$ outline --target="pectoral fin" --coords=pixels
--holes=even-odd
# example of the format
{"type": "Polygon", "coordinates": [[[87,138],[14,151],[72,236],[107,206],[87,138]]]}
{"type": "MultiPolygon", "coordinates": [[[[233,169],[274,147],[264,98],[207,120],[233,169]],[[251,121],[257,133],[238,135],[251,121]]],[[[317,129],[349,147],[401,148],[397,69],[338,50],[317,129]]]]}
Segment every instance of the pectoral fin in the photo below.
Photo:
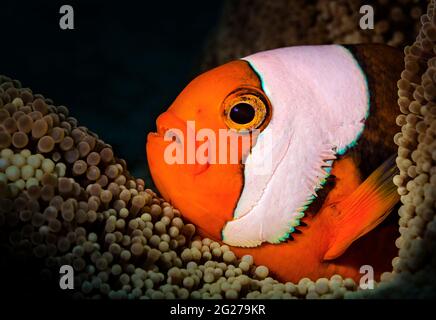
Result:
{"type": "Polygon", "coordinates": [[[397,192],[397,188],[393,183],[393,177],[399,173],[395,163],[395,157],[392,156],[375,170],[354,192],[343,201],[336,205],[336,208],[332,211],[333,233],[332,240],[327,251],[324,256],[324,260],[331,260],[341,256],[350,245],[356,240],[375,228],[387,217],[394,206],[399,200],[399,196],[397,192]]]}

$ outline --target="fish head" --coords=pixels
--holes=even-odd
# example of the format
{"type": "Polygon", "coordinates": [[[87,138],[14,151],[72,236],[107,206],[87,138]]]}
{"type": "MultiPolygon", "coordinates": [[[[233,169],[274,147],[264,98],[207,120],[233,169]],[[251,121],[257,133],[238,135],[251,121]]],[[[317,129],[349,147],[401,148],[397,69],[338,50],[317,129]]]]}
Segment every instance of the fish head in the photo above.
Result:
{"type": "Polygon", "coordinates": [[[369,106],[369,96],[365,76],[350,52],[342,46],[332,45],[328,46],[310,46],[283,48],[259,53],[227,64],[207,72],[194,79],[182,92],[171,106],[157,120],[157,133],[149,133],[147,147],[148,160],[153,179],[162,196],[180,209],[183,215],[207,234],[230,245],[245,247],[256,247],[265,242],[278,243],[286,240],[299,224],[307,208],[316,197],[316,192],[322,187],[337,154],[342,154],[356,141],[363,129],[369,106]],[[230,131],[230,135],[251,138],[250,143],[237,143],[236,162],[211,161],[211,149],[221,154],[223,145],[229,152],[236,148],[220,140],[220,130],[230,131]],[[203,134],[210,144],[206,161],[186,161],[192,150],[203,150],[204,143],[196,141],[194,147],[189,146],[189,135],[199,134],[202,129],[209,129],[214,135],[203,134]],[[176,152],[176,141],[180,142],[179,150],[184,150],[184,160],[177,164],[169,163],[166,159],[169,152],[176,152]],[[172,141],[165,141],[164,136],[172,128],[178,129],[172,141]],[[193,121],[195,127],[187,125],[187,121],[193,121]],[[212,144],[213,136],[217,137],[216,144],[212,144]]]}
{"type": "Polygon", "coordinates": [[[257,138],[253,131],[259,132],[266,126],[271,116],[270,104],[261,87],[261,82],[256,74],[246,61],[239,60],[231,62],[211,70],[197,77],[185,88],[167,110],[159,116],[156,122],[157,132],[148,134],[146,148],[149,166],[154,183],[164,198],[181,210],[184,216],[205,233],[216,239],[221,239],[221,232],[226,222],[232,220],[234,211],[243,188],[244,180],[244,167],[243,162],[257,138]]]}

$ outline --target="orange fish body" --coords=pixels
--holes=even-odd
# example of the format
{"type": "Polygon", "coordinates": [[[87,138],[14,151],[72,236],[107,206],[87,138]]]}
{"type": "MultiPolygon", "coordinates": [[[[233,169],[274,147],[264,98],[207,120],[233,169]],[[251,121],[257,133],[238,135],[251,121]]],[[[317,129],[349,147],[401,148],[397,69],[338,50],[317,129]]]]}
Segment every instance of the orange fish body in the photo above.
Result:
{"type": "MultiPolygon", "coordinates": [[[[237,255],[251,254],[256,264],[266,265],[276,277],[284,281],[298,282],[301,277],[318,278],[337,274],[357,280],[361,277],[360,266],[371,265],[377,276],[390,269],[391,260],[396,254],[395,241],[398,229],[387,215],[399,199],[391,180],[395,172],[391,161],[386,161],[395,151],[392,139],[395,132],[396,82],[400,72],[402,55],[389,47],[379,46],[355,46],[348,49],[362,69],[367,81],[369,111],[365,118],[360,119],[364,113],[356,114],[349,124],[332,116],[327,126],[319,132],[319,137],[327,136],[334,145],[331,153],[319,148],[305,154],[305,143],[311,144],[311,131],[304,131],[314,122],[304,119],[306,112],[293,111],[290,115],[308,122],[306,126],[291,128],[288,137],[275,134],[272,145],[283,143],[291,149],[271,151],[273,157],[279,152],[280,159],[267,178],[259,178],[260,194],[256,189],[259,180],[248,170],[252,167],[251,158],[269,126],[286,130],[280,126],[280,108],[287,109],[282,101],[293,101],[281,84],[281,75],[270,68],[259,71],[263,57],[231,62],[199,76],[186,87],[170,107],[157,119],[157,133],[148,134],[147,155],[153,179],[162,196],[180,210],[186,219],[195,224],[203,235],[231,245],[237,255]],[[296,179],[296,185],[306,186],[303,158],[309,163],[318,155],[322,156],[321,173],[308,174],[308,188],[295,188],[295,198],[307,196],[308,200],[293,208],[293,192],[285,193],[286,179],[296,179]],[[213,135],[220,137],[221,130],[233,129],[230,135],[252,136],[249,144],[237,143],[237,161],[229,163],[230,155],[220,156],[222,149],[236,148],[227,138],[222,144],[214,140],[213,135]],[[282,158],[301,165],[303,169],[292,175],[282,158]],[[190,138],[195,137],[203,128],[210,131],[189,145],[190,138]],[[181,151],[182,161],[167,160],[181,151]],[[191,156],[193,150],[195,154],[202,153],[208,161],[191,156]],[[291,215],[276,209],[281,206],[285,208],[288,204],[291,215]],[[336,137],[328,132],[330,126],[337,126],[336,137]],[[262,76],[262,72],[272,74],[274,83],[262,76]],[[165,134],[174,129],[175,133],[168,140],[165,134]],[[296,138],[300,134],[308,139],[304,143],[296,138]],[[295,150],[299,150],[300,158],[295,159],[295,150]],[[284,177],[280,172],[289,172],[289,177],[284,177]],[[254,129],[259,129],[260,135],[254,135],[254,129]],[[254,210],[261,205],[262,210],[254,210]],[[187,122],[194,121],[194,126],[187,122]]],[[[302,94],[298,101],[303,104],[314,91],[308,85],[308,95],[302,94]]],[[[327,52],[341,55],[344,48],[338,46],[327,52]]],[[[303,58],[297,65],[304,76],[306,62],[303,58]]],[[[308,115],[318,116],[312,104],[308,103],[308,115]]],[[[296,55],[294,60],[304,56],[304,49],[296,55]]],[[[281,66],[282,60],[274,60],[275,64],[281,66]]],[[[347,110],[345,105],[338,117],[347,110]]],[[[312,131],[316,137],[317,124],[312,131]]],[[[326,95],[320,89],[320,98],[326,95]]],[[[303,82],[300,90],[307,89],[303,82]]],[[[365,108],[362,100],[355,99],[365,108]]],[[[316,54],[317,46],[312,49],[316,54]]]]}
{"type": "Polygon", "coordinates": [[[332,173],[336,178],[336,186],[329,194],[321,209],[315,214],[309,214],[303,221],[307,226],[299,228],[303,233],[293,235],[294,240],[279,244],[265,244],[262,249],[258,248],[232,248],[238,256],[249,254],[253,256],[256,263],[268,266],[271,271],[280,279],[297,283],[302,277],[307,277],[313,280],[322,277],[330,277],[335,274],[352,278],[357,282],[362,276],[359,269],[364,265],[369,265],[373,267],[376,278],[391,268],[391,259],[397,254],[397,249],[394,244],[395,240],[398,236],[398,227],[392,224],[382,224],[375,230],[353,243],[340,257],[332,259],[325,259],[329,244],[336,234],[335,225],[338,212],[333,206],[350,196],[359,186],[361,182],[357,168],[350,157],[339,161],[332,169],[332,173]],[[384,257],[391,257],[390,261],[384,257]]]}

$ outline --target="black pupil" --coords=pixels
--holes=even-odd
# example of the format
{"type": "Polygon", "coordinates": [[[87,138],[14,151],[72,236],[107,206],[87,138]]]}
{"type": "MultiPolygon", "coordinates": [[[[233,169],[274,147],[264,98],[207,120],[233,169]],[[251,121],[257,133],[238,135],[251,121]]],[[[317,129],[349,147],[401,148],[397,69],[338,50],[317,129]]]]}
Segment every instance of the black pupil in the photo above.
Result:
{"type": "Polygon", "coordinates": [[[239,103],[232,107],[232,108],[230,112],[230,119],[234,122],[238,124],[247,124],[251,122],[254,119],[255,115],[255,110],[250,104],[244,103],[239,103]]]}

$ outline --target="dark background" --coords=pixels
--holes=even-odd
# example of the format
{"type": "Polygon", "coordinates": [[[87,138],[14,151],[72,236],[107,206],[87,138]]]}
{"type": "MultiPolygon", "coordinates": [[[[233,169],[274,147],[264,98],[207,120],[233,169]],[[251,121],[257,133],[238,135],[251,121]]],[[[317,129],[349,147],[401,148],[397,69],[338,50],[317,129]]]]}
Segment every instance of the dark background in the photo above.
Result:
{"type": "Polygon", "coordinates": [[[127,160],[129,170],[136,176],[148,179],[145,150],[146,133],[155,130],[155,118],[168,107],[182,89],[198,72],[207,39],[213,32],[221,13],[222,1],[56,1],[40,0],[36,1],[2,0],[0,6],[0,73],[22,81],[23,86],[54,100],[55,105],[66,105],[70,110],[70,114],[79,120],[79,124],[87,127],[96,133],[107,143],[111,144],[118,156],[127,160]],[[60,8],[64,3],[73,6],[75,17],[75,30],[61,30],[59,26],[60,8]]]}

